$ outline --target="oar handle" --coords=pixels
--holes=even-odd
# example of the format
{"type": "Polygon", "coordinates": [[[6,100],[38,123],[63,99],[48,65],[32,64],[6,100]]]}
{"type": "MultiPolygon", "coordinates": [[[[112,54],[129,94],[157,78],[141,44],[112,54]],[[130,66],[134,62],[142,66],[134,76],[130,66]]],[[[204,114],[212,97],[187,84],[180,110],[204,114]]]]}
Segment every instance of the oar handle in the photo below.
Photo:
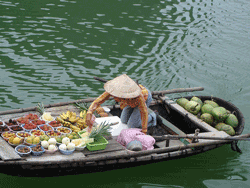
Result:
{"type": "Polygon", "coordinates": [[[94,77],[94,79],[102,82],[105,83],[108,81],[102,78],[96,77],[94,77]]]}
{"type": "Polygon", "coordinates": [[[157,136],[153,136],[157,141],[162,140],[181,139],[180,138],[197,139],[203,139],[216,140],[220,140],[237,141],[241,141],[239,140],[246,141],[250,141],[250,133],[249,133],[247,134],[246,134],[238,136],[230,137],[232,136],[226,137],[214,137],[210,136],[212,137],[206,136],[195,136],[185,135],[181,136],[177,135],[169,135],[157,136]]]}

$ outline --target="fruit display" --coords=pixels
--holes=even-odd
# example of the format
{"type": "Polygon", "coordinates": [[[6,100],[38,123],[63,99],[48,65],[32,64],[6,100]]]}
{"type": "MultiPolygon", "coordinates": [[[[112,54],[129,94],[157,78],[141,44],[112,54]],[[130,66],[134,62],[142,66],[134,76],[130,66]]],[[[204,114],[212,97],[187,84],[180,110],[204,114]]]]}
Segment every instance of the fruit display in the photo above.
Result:
{"type": "Polygon", "coordinates": [[[39,118],[37,114],[34,114],[30,113],[26,115],[25,118],[31,120],[38,120],[39,118]]]}
{"type": "Polygon", "coordinates": [[[80,117],[77,117],[75,112],[69,111],[65,112],[67,113],[63,113],[59,115],[60,116],[55,119],[63,124],[62,125],[69,128],[74,125],[75,126],[81,129],[81,130],[87,126],[86,123],[86,111],[84,112],[81,111],[80,113],[80,117]]]}
{"type": "Polygon", "coordinates": [[[40,152],[44,151],[42,147],[39,145],[37,145],[31,148],[32,150],[32,151],[36,152],[40,152]]]}
{"type": "Polygon", "coordinates": [[[29,123],[30,121],[30,120],[24,117],[21,117],[17,119],[18,123],[21,124],[29,123]]]}
{"type": "Polygon", "coordinates": [[[68,134],[72,132],[70,128],[64,127],[60,127],[56,129],[57,131],[63,134],[68,134]]]}
{"type": "Polygon", "coordinates": [[[44,131],[40,130],[32,130],[31,133],[32,135],[40,137],[39,136],[45,135],[44,131]]]}
{"type": "Polygon", "coordinates": [[[24,138],[31,136],[31,134],[27,132],[23,131],[18,132],[16,133],[17,137],[24,138]]]}
{"type": "Polygon", "coordinates": [[[40,138],[41,141],[47,141],[51,138],[47,135],[41,135],[40,138]]]}
{"type": "Polygon", "coordinates": [[[55,120],[54,121],[50,121],[48,124],[54,128],[61,127],[62,125],[63,124],[59,121],[55,120]]]}
{"type": "Polygon", "coordinates": [[[28,153],[32,150],[30,148],[26,146],[27,147],[24,147],[17,149],[18,152],[23,153],[28,153]]]}
{"type": "Polygon", "coordinates": [[[32,136],[27,137],[25,140],[25,142],[29,145],[35,145],[40,143],[40,137],[32,135],[32,136]]]}
{"type": "Polygon", "coordinates": [[[176,102],[185,109],[189,112],[195,115],[200,119],[216,128],[217,130],[226,132],[228,134],[232,136],[236,134],[234,128],[238,127],[238,120],[236,116],[224,107],[217,104],[216,101],[210,100],[205,100],[203,101],[197,97],[194,96],[189,100],[185,98],[178,98],[176,102]]]}
{"type": "Polygon", "coordinates": [[[11,145],[15,146],[23,143],[24,141],[24,139],[19,137],[10,137],[8,141],[11,145]]]}
{"type": "Polygon", "coordinates": [[[29,130],[36,129],[37,127],[38,126],[30,122],[29,123],[25,123],[23,126],[23,128],[29,130]]]}
{"type": "Polygon", "coordinates": [[[17,125],[18,126],[12,126],[8,128],[12,131],[16,131],[14,132],[19,131],[23,131],[23,128],[21,126],[17,125]]]}
{"type": "Polygon", "coordinates": [[[59,149],[63,154],[68,154],[72,153],[75,149],[75,144],[70,142],[67,144],[60,144],[59,149]],[[69,153],[68,153],[65,151],[73,151],[69,153]]]}
{"type": "Polygon", "coordinates": [[[50,131],[47,131],[46,134],[50,137],[54,137],[59,136],[62,134],[58,131],[52,131],[54,130],[50,131]]]}
{"type": "Polygon", "coordinates": [[[4,125],[4,124],[1,120],[0,122],[0,126],[4,125]]]}
{"type": "Polygon", "coordinates": [[[78,139],[79,137],[79,135],[75,132],[70,132],[72,133],[65,135],[72,140],[74,139],[78,139]]]}
{"type": "Polygon", "coordinates": [[[8,138],[15,137],[16,137],[16,133],[15,132],[7,131],[8,132],[4,132],[0,135],[7,141],[10,139],[8,138]]]}
{"type": "Polygon", "coordinates": [[[4,123],[8,126],[11,126],[18,125],[18,121],[16,120],[8,119],[10,120],[4,123]]]}
{"type": "Polygon", "coordinates": [[[36,120],[32,120],[31,123],[33,123],[35,125],[40,125],[45,124],[45,121],[43,120],[38,119],[36,120]]]}
{"type": "Polygon", "coordinates": [[[44,124],[45,125],[40,125],[39,128],[40,129],[46,132],[47,131],[53,130],[53,129],[50,125],[44,124]]]}
{"type": "Polygon", "coordinates": [[[54,119],[51,115],[51,113],[49,112],[45,112],[45,109],[43,103],[37,103],[39,104],[35,107],[37,107],[37,111],[41,114],[41,119],[45,121],[53,121],[54,119]]]}
{"type": "Polygon", "coordinates": [[[74,143],[76,147],[82,147],[86,146],[86,144],[84,140],[82,139],[75,139],[70,142],[73,143],[74,143]]]}
{"type": "Polygon", "coordinates": [[[10,131],[10,129],[6,126],[0,126],[0,133],[8,131],[10,131]]]}
{"type": "Polygon", "coordinates": [[[50,138],[48,141],[49,145],[56,145],[56,139],[54,138],[50,138]]]}

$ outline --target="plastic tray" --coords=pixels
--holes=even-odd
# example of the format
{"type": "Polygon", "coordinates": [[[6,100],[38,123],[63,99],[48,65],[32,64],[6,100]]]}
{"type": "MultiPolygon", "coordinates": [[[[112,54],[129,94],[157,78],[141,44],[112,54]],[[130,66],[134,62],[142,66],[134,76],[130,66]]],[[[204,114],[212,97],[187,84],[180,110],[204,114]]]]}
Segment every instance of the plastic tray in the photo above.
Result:
{"type": "Polygon", "coordinates": [[[87,143],[86,146],[89,151],[104,150],[109,142],[102,136],[98,138],[93,142],[91,143],[87,143]]]}

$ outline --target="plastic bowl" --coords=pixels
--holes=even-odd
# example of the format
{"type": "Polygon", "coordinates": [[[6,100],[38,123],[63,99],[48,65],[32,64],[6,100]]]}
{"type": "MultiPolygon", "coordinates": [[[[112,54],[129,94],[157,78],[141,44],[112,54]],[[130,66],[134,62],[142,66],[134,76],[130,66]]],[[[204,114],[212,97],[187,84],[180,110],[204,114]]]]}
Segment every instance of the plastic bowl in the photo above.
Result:
{"type": "Polygon", "coordinates": [[[52,120],[54,121],[49,121],[47,124],[49,125],[55,130],[58,128],[63,126],[62,123],[57,121],[58,120],[52,120]],[[55,126],[50,125],[55,123],[53,122],[57,122],[61,125],[55,126]]]}
{"type": "Polygon", "coordinates": [[[57,150],[58,152],[58,147],[56,145],[54,150],[51,150],[45,149],[45,153],[52,154],[56,152],[57,150]]]}
{"type": "Polygon", "coordinates": [[[19,145],[15,147],[15,150],[20,156],[24,157],[30,155],[31,151],[31,148],[25,145],[19,145]],[[22,153],[17,150],[20,149],[25,148],[23,147],[27,147],[29,150],[30,151],[26,153],[22,153]]]}
{"type": "Polygon", "coordinates": [[[45,149],[41,146],[42,151],[36,152],[38,151],[33,151],[33,148],[37,146],[38,145],[33,145],[35,146],[29,146],[32,150],[31,154],[35,156],[39,156],[43,154],[44,152],[45,154],[45,149]]]}
{"type": "Polygon", "coordinates": [[[9,126],[9,129],[14,132],[23,131],[24,131],[23,127],[19,126],[20,125],[16,125],[14,126],[9,126]]]}
{"type": "Polygon", "coordinates": [[[5,125],[1,126],[0,124],[0,133],[6,132],[10,131],[9,127],[5,125]]]}
{"type": "Polygon", "coordinates": [[[78,151],[83,151],[86,147],[86,145],[81,147],[79,146],[75,146],[75,150],[78,151]]]}
{"type": "Polygon", "coordinates": [[[4,133],[9,132],[7,133],[12,133],[15,138],[16,134],[16,133],[12,131],[6,131],[1,134],[1,135],[4,139],[6,141],[10,140],[9,139],[9,138],[4,136],[4,133]]]}
{"type": "Polygon", "coordinates": [[[30,136],[32,135],[28,132],[24,131],[18,131],[17,133],[16,131],[16,136],[20,138],[27,138],[19,135],[21,133],[25,133],[29,135],[30,136]]]}
{"type": "Polygon", "coordinates": [[[39,130],[41,130],[45,132],[52,130],[54,130],[53,127],[47,124],[43,124],[38,126],[39,130]],[[46,131],[41,127],[43,127],[46,126],[50,128],[50,129],[46,131]]]}
{"type": "Polygon", "coordinates": [[[67,155],[68,155],[72,154],[75,150],[76,149],[70,150],[63,150],[59,148],[59,150],[62,154],[67,155]]]}
{"type": "Polygon", "coordinates": [[[24,131],[29,132],[33,130],[37,130],[37,128],[35,129],[26,129],[24,128],[25,124],[21,124],[21,128],[22,127],[24,131]]]}
{"type": "Polygon", "coordinates": [[[14,144],[8,141],[8,144],[14,147],[18,146],[19,145],[23,145],[24,143],[24,139],[22,137],[21,141],[22,142],[18,144],[14,144]]]}
{"type": "Polygon", "coordinates": [[[64,127],[59,127],[55,129],[60,132],[62,135],[66,135],[72,133],[72,130],[70,128],[64,127]],[[70,132],[67,133],[64,133],[58,130],[60,130],[61,129],[66,129],[70,132]]]}
{"type": "Polygon", "coordinates": [[[46,134],[48,136],[51,138],[55,138],[57,136],[61,136],[61,133],[59,131],[55,131],[53,130],[53,132],[59,133],[59,135],[53,136],[50,135],[50,134],[52,131],[47,131],[46,134]]]}
{"type": "Polygon", "coordinates": [[[30,131],[31,134],[38,137],[45,135],[45,132],[43,130],[39,130],[38,129],[30,131]],[[35,131],[39,133],[39,135],[35,135],[34,132],[35,131]]]}

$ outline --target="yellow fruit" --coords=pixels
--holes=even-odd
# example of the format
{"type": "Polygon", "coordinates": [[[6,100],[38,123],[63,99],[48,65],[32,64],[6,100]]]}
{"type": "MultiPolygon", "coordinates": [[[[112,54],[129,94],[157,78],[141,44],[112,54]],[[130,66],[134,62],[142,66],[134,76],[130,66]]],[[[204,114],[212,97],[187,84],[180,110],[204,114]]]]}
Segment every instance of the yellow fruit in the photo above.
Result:
{"type": "Polygon", "coordinates": [[[21,140],[19,137],[15,137],[13,140],[13,144],[19,144],[21,140]]]}
{"type": "Polygon", "coordinates": [[[40,138],[39,137],[35,137],[33,140],[33,144],[38,144],[40,142],[40,138]]]}
{"type": "Polygon", "coordinates": [[[13,143],[13,141],[15,137],[14,138],[13,136],[9,138],[9,142],[12,143],[13,143]]]}
{"type": "Polygon", "coordinates": [[[27,137],[26,142],[32,144],[33,140],[34,139],[30,136],[31,137],[27,137]]]}

